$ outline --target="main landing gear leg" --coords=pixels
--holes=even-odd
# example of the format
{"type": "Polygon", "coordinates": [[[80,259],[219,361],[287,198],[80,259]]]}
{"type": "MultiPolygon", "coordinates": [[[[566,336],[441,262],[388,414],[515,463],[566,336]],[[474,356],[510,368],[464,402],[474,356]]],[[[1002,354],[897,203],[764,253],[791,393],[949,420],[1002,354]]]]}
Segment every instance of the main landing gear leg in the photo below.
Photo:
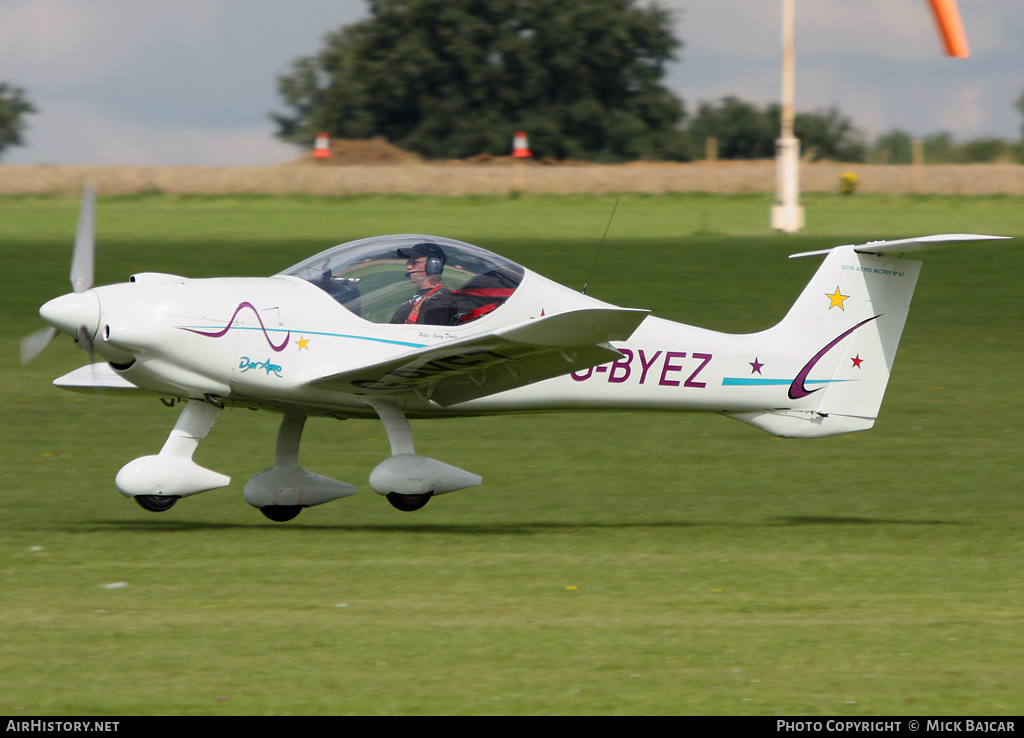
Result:
{"type": "Polygon", "coordinates": [[[435,495],[482,484],[481,477],[428,457],[415,454],[410,424],[402,411],[397,405],[381,402],[372,406],[384,424],[391,446],[392,456],[379,464],[370,475],[370,486],[379,494],[384,495],[392,506],[401,511],[413,511],[421,509],[435,495]]]}
{"type": "Polygon", "coordinates": [[[265,517],[276,522],[285,522],[297,516],[303,507],[317,505],[356,493],[356,487],[304,470],[298,460],[300,442],[306,419],[305,414],[285,414],[280,426],[275,447],[275,464],[273,468],[265,470],[249,480],[244,489],[245,500],[251,505],[258,508],[265,517]]]}

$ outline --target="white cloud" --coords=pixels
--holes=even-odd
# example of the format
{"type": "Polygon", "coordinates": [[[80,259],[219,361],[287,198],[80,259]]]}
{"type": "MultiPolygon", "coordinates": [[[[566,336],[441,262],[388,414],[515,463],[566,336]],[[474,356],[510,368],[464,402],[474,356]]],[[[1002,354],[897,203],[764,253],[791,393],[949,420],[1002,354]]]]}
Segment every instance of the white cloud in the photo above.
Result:
{"type": "Polygon", "coordinates": [[[187,164],[269,163],[294,158],[295,149],[275,139],[267,113],[280,106],[275,94],[275,75],[285,72],[292,58],[317,51],[323,33],[366,14],[364,0],[305,0],[301,3],[272,0],[4,0],[0,7],[0,79],[24,88],[39,113],[27,117],[26,147],[7,149],[4,162],[187,164]]]}
{"type": "Polygon", "coordinates": [[[799,48],[810,56],[846,56],[852,60],[858,58],[885,59],[896,62],[913,62],[936,58],[941,51],[934,20],[925,0],[869,0],[854,3],[831,0],[829,2],[800,3],[798,17],[800,37],[799,48]]]}
{"type": "Polygon", "coordinates": [[[946,93],[940,102],[941,107],[938,111],[936,118],[941,130],[976,130],[982,126],[989,117],[984,107],[982,98],[984,90],[979,87],[972,87],[965,89],[953,90],[946,93]]]}
{"type": "Polygon", "coordinates": [[[201,45],[212,40],[221,10],[219,3],[184,0],[172,2],[120,0],[7,0],[0,8],[0,67],[8,77],[24,80],[21,84],[70,84],[91,80],[101,75],[120,72],[133,59],[142,58],[172,40],[177,45],[201,45]]]}
{"type": "Polygon", "coordinates": [[[163,127],[112,118],[88,102],[54,102],[48,115],[30,129],[29,134],[39,145],[36,150],[46,152],[43,156],[26,149],[9,149],[5,157],[7,163],[42,163],[126,165],[183,165],[200,163],[212,165],[267,165],[284,163],[298,158],[301,153],[296,147],[274,138],[270,121],[263,128],[258,126],[221,130],[192,127],[163,127]]]}
{"type": "Polygon", "coordinates": [[[760,56],[766,53],[779,53],[780,41],[781,6],[778,0],[770,2],[751,2],[747,0],[707,0],[692,2],[681,0],[670,0],[658,4],[672,12],[675,19],[675,36],[684,42],[682,53],[683,59],[692,59],[693,53],[710,53],[739,57],[760,56]]]}
{"type": "MultiPolygon", "coordinates": [[[[926,0],[797,0],[795,4],[796,45],[798,55],[846,56],[909,62],[928,62],[939,57],[942,49],[936,24],[926,0]]],[[[781,55],[781,0],[663,0],[659,5],[675,12],[677,36],[686,42],[685,55],[692,49],[736,57],[781,55]]],[[[981,53],[1020,38],[1007,33],[1007,19],[1012,16],[1024,21],[1020,0],[987,0],[983,3],[962,1],[961,13],[971,47],[981,53]]]]}
{"type": "Polygon", "coordinates": [[[73,82],[88,77],[109,66],[118,56],[118,50],[112,44],[91,44],[88,53],[81,53],[80,39],[94,36],[101,22],[99,17],[89,14],[87,4],[53,0],[45,2],[29,2],[24,0],[0,6],[0,64],[8,77],[26,85],[47,80],[73,82]]]}

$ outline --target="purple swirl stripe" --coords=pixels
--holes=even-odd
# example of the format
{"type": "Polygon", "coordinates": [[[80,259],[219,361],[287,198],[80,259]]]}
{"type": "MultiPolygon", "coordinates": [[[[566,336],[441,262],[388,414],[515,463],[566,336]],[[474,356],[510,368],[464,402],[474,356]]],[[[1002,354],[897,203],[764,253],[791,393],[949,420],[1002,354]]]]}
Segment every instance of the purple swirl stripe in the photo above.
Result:
{"type": "Polygon", "coordinates": [[[250,302],[242,302],[237,307],[233,315],[224,328],[218,331],[207,331],[191,328],[182,327],[181,329],[200,335],[211,338],[219,338],[224,336],[229,332],[236,318],[243,308],[248,308],[255,314],[263,334],[272,350],[276,352],[281,352],[287,347],[290,337],[290,330],[280,345],[275,345],[271,339],[257,309],[250,302]]]}
{"type": "Polygon", "coordinates": [[[803,367],[791,383],[788,395],[790,399],[797,400],[820,390],[821,387],[809,390],[804,386],[811,371],[820,359],[845,338],[862,326],[880,317],[880,314],[862,321],[838,336],[813,356],[803,367]]]}

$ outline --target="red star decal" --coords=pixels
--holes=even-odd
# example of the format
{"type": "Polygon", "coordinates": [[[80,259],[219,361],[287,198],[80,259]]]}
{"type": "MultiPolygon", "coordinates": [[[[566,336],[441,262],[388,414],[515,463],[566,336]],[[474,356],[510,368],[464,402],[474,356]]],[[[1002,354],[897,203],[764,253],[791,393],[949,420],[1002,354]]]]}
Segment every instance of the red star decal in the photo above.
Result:
{"type": "Polygon", "coordinates": [[[860,368],[863,361],[858,355],[855,357],[851,358],[852,363],[854,368],[860,368]]]}

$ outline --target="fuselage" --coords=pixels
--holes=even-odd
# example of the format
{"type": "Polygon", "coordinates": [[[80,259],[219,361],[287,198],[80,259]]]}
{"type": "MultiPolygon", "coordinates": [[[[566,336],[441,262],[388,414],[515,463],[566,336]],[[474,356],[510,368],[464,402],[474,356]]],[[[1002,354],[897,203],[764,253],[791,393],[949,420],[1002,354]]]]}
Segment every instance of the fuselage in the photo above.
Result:
{"type": "MultiPolygon", "coordinates": [[[[56,301],[72,300],[82,311],[65,320],[64,330],[72,331],[72,324],[88,326],[95,350],[125,379],[141,389],[172,397],[209,397],[225,403],[275,410],[297,406],[312,414],[374,416],[363,395],[314,386],[311,381],[446,342],[486,333],[497,325],[506,325],[602,303],[526,270],[521,287],[495,314],[459,327],[377,324],[356,316],[322,290],[297,277],[192,279],[162,274],[137,274],[132,282],[101,287],[56,301]]],[[[615,362],[581,367],[565,375],[445,408],[413,395],[402,400],[410,417],[577,410],[643,410],[742,411],[765,406],[766,395],[774,391],[788,405],[785,385],[747,382],[771,366],[781,378],[794,376],[796,357],[775,356],[767,345],[757,350],[755,336],[734,336],[648,316],[629,340],[612,344],[621,355],[615,362]]]]}

